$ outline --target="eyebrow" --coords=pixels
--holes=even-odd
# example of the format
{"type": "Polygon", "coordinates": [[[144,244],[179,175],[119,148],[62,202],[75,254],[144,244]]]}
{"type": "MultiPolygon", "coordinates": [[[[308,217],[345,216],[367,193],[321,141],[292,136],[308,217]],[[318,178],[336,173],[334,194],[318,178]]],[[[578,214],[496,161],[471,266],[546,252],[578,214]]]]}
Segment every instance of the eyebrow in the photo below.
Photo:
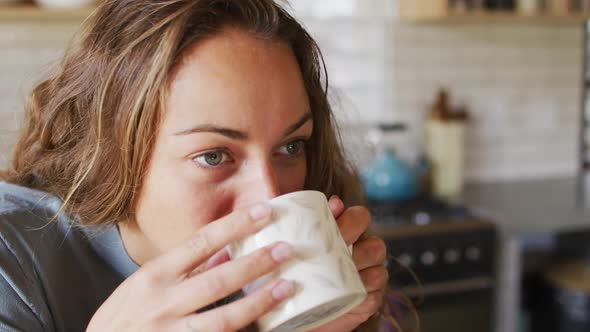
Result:
{"type": "MultiPolygon", "coordinates": [[[[178,132],[174,133],[173,136],[179,136],[205,132],[219,134],[227,137],[232,139],[241,140],[245,140],[249,137],[246,133],[234,129],[207,124],[203,124],[178,132]]],[[[312,112],[307,112],[296,122],[285,130],[284,136],[288,136],[297,130],[304,125],[308,121],[312,120],[312,112]]]]}

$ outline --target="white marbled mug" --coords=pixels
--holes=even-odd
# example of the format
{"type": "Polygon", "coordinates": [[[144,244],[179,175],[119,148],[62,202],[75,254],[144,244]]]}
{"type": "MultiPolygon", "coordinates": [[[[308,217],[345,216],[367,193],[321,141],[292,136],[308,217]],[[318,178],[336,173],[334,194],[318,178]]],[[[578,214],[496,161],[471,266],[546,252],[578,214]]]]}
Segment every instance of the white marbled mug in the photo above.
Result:
{"type": "Polygon", "coordinates": [[[274,198],[268,202],[273,210],[273,222],[257,233],[228,247],[232,258],[238,258],[277,241],[285,241],[294,247],[295,257],[276,271],[261,278],[245,287],[243,291],[248,294],[267,282],[281,278],[293,281],[296,287],[295,294],[272,311],[260,318],[257,323],[261,332],[306,331],[322,325],[341,316],[359,304],[366,298],[367,294],[351,256],[351,248],[346,246],[329,206],[325,195],[318,191],[299,191],[274,198]]]}

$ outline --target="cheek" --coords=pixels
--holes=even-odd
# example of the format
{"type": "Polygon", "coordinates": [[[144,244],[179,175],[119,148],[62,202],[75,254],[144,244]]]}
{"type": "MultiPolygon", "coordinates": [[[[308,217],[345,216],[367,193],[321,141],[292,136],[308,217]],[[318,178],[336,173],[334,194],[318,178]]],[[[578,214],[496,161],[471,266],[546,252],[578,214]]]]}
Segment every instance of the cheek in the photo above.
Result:
{"type": "Polygon", "coordinates": [[[185,241],[200,228],[223,215],[231,205],[232,198],[216,186],[201,185],[173,172],[152,172],[146,178],[142,195],[137,208],[137,224],[149,242],[160,251],[165,251],[185,241]]]}
{"type": "Polygon", "coordinates": [[[296,167],[284,169],[280,169],[277,173],[277,177],[281,194],[286,194],[291,192],[304,190],[305,181],[307,172],[307,167],[305,162],[303,162],[296,166],[296,167]]]}

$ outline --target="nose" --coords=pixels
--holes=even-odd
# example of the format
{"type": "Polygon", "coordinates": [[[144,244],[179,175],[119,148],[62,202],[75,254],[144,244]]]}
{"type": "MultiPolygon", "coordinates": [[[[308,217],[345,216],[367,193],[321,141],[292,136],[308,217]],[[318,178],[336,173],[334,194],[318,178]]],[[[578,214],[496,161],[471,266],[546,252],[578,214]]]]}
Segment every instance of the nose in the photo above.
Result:
{"type": "Polygon", "coordinates": [[[257,162],[248,164],[244,170],[243,179],[237,189],[239,193],[236,202],[237,207],[243,207],[252,205],[258,203],[265,202],[280,195],[280,188],[276,173],[270,160],[262,160],[257,162]]]}

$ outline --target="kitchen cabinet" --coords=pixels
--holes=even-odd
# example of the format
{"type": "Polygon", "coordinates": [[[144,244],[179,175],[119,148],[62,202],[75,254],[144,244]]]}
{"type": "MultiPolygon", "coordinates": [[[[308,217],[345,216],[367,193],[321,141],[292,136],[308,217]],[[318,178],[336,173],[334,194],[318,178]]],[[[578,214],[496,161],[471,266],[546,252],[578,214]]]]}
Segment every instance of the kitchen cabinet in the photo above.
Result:
{"type": "Polygon", "coordinates": [[[44,9],[32,4],[25,4],[21,5],[8,5],[0,6],[0,22],[15,21],[33,21],[37,22],[42,21],[75,21],[73,20],[81,21],[88,17],[95,8],[96,7],[88,7],[73,9],[44,9]]]}
{"type": "Polygon", "coordinates": [[[483,8],[484,0],[471,0],[467,1],[455,0],[399,0],[399,16],[402,21],[418,23],[475,23],[498,22],[508,21],[509,22],[520,22],[524,23],[531,22],[570,24],[578,24],[587,20],[590,16],[590,11],[578,9],[564,10],[548,6],[547,10],[540,7],[534,11],[521,12],[516,7],[517,0],[515,0],[512,9],[491,9],[483,8]],[[466,5],[456,5],[461,3],[466,5]]]}

